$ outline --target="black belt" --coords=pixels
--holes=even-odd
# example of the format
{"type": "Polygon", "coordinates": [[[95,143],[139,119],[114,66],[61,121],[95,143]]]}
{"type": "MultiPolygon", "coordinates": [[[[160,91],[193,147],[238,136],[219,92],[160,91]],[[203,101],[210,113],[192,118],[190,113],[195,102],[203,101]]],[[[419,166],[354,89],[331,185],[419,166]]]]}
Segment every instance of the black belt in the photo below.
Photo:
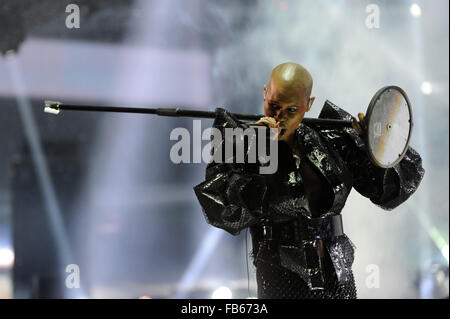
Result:
{"type": "Polygon", "coordinates": [[[344,234],[343,229],[342,216],[340,214],[318,218],[310,218],[302,217],[293,221],[281,224],[269,224],[263,226],[264,234],[264,238],[268,240],[280,241],[280,243],[285,242],[299,242],[303,240],[330,239],[344,234]]]}

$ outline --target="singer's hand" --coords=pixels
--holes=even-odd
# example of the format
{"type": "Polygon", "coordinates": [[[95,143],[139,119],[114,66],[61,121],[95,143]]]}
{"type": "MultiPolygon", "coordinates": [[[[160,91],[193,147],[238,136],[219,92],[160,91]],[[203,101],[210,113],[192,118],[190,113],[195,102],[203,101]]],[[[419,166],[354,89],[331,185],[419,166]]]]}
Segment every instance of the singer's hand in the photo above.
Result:
{"type": "Polygon", "coordinates": [[[360,135],[361,135],[364,133],[366,125],[365,121],[365,117],[364,113],[360,113],[362,112],[358,113],[359,123],[355,117],[353,117],[353,119],[352,126],[356,132],[360,135]]]}
{"type": "Polygon", "coordinates": [[[278,129],[277,132],[273,138],[274,140],[279,138],[278,137],[280,132],[279,126],[279,122],[276,121],[275,118],[271,117],[263,117],[255,123],[259,124],[263,124],[269,127],[270,128],[276,128],[278,129]]]}

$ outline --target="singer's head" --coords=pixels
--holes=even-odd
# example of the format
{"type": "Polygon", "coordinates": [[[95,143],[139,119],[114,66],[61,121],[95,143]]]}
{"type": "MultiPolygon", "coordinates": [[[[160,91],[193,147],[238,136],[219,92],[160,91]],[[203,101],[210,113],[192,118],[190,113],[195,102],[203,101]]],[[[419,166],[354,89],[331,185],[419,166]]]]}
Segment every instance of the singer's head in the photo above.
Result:
{"type": "Polygon", "coordinates": [[[300,124],[304,117],[305,113],[309,111],[314,101],[315,97],[311,97],[313,81],[311,75],[305,68],[298,64],[288,62],[278,65],[273,69],[267,86],[264,84],[264,110],[265,116],[274,118],[280,125],[280,131],[279,140],[290,140],[293,136],[294,131],[300,124]]]}

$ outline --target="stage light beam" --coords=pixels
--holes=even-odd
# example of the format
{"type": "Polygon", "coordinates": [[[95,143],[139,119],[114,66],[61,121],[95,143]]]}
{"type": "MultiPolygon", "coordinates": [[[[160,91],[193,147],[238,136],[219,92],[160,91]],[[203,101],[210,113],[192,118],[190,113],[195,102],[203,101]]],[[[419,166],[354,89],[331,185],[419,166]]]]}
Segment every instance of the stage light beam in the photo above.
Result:
{"type": "Polygon", "coordinates": [[[410,6],[410,12],[413,17],[420,17],[421,15],[421,7],[417,4],[415,3],[410,6]]]}
{"type": "Polygon", "coordinates": [[[14,253],[11,249],[7,248],[3,248],[1,249],[0,250],[0,269],[3,268],[11,268],[14,262],[14,253]]]}
{"type": "Polygon", "coordinates": [[[232,292],[228,287],[222,286],[221,286],[214,291],[212,295],[212,299],[231,299],[232,297],[232,292]]]}
{"type": "Polygon", "coordinates": [[[421,89],[422,93],[426,95],[430,95],[432,92],[432,84],[430,82],[426,81],[424,81],[421,85],[421,89]]]}
{"type": "Polygon", "coordinates": [[[448,264],[449,260],[449,245],[447,245],[449,244],[445,245],[441,248],[441,252],[444,257],[447,261],[448,264]]]}

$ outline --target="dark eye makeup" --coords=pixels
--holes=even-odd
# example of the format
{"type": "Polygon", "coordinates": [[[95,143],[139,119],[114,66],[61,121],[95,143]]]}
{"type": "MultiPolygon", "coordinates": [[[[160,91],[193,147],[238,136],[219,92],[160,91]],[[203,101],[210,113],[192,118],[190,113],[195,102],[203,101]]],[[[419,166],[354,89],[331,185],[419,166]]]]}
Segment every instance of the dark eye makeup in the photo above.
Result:
{"type": "Polygon", "coordinates": [[[281,107],[275,104],[271,103],[268,105],[273,109],[280,109],[281,107]]]}
{"type": "MultiPolygon", "coordinates": [[[[269,105],[270,109],[274,111],[279,110],[282,108],[278,105],[273,103],[269,103],[269,105]]],[[[294,107],[289,107],[285,109],[290,113],[296,113],[298,110],[298,108],[294,107]]]]}

